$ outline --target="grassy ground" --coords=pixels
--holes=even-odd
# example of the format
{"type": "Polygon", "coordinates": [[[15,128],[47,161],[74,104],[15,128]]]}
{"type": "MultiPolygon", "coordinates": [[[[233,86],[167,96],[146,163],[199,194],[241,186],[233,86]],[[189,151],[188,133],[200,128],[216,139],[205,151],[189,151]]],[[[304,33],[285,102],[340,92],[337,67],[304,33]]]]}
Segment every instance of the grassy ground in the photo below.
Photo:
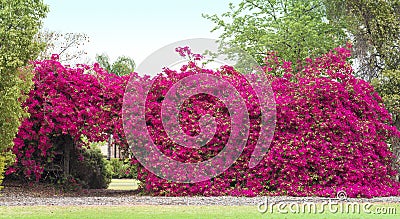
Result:
{"type": "Polygon", "coordinates": [[[371,210],[373,211],[378,207],[395,207],[397,212],[391,215],[373,214],[347,214],[341,213],[333,214],[328,212],[321,214],[290,214],[268,213],[260,214],[255,206],[237,206],[233,207],[215,206],[126,206],[104,207],[85,207],[81,206],[71,207],[40,206],[28,207],[0,207],[0,218],[87,218],[132,218],[139,219],[143,218],[180,219],[193,219],[204,218],[208,219],[215,218],[298,218],[399,218],[400,208],[399,204],[381,204],[372,206],[371,210]]]}
{"type": "Polygon", "coordinates": [[[108,189],[115,190],[136,190],[138,186],[137,183],[137,181],[132,179],[112,179],[112,180],[108,188],[108,189]]]}
{"type": "MultiPolygon", "coordinates": [[[[202,218],[206,219],[217,218],[254,218],[258,219],[265,218],[274,218],[278,219],[287,218],[350,218],[384,218],[400,218],[400,202],[393,204],[373,204],[370,212],[376,212],[377,208],[396,209],[392,214],[380,214],[352,213],[348,214],[344,213],[339,213],[333,214],[326,208],[325,213],[315,214],[301,214],[295,213],[283,214],[278,212],[277,205],[274,209],[274,213],[268,212],[262,215],[255,206],[236,206],[232,207],[220,206],[141,206],[41,206],[19,207],[10,207],[0,206],[0,218],[52,218],[119,218],[117,219],[129,218],[142,219],[140,218],[183,219],[195,219],[202,218]]],[[[117,190],[133,190],[137,189],[137,181],[122,179],[114,179],[108,189],[117,190]]],[[[321,203],[316,207],[321,210],[321,203]]],[[[288,206],[284,209],[288,210],[288,206]]]]}

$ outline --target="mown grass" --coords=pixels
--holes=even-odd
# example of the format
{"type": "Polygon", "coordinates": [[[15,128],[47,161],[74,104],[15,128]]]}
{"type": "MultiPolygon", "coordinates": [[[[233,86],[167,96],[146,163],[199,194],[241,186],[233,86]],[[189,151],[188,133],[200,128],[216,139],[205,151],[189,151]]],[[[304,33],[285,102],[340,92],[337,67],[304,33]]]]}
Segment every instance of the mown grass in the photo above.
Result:
{"type": "Polygon", "coordinates": [[[144,218],[179,219],[197,219],[202,218],[206,219],[223,218],[280,218],[355,218],[399,218],[400,209],[399,204],[381,204],[372,206],[371,210],[381,207],[395,207],[397,212],[390,215],[357,213],[345,214],[339,213],[335,214],[327,212],[320,214],[280,214],[276,212],[272,214],[268,213],[262,214],[258,212],[257,207],[253,206],[165,206],[109,206],[105,207],[93,206],[71,206],[67,207],[55,206],[12,207],[0,207],[0,218],[76,218],[131,218],[140,219],[144,218]]]}

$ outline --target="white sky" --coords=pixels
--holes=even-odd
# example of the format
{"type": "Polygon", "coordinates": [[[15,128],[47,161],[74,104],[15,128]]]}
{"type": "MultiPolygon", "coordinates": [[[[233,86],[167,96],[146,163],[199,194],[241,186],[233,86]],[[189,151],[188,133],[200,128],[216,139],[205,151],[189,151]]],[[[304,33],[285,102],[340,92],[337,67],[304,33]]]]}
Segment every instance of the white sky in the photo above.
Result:
{"type": "Polygon", "coordinates": [[[177,41],[193,38],[218,38],[218,33],[209,33],[214,26],[212,22],[201,17],[202,13],[219,15],[224,12],[228,11],[228,4],[231,2],[237,5],[241,0],[169,0],[165,1],[157,0],[116,0],[110,1],[78,0],[45,0],[43,1],[51,7],[47,17],[44,21],[44,28],[49,30],[63,32],[85,33],[90,37],[90,42],[86,45],[85,49],[88,54],[88,58],[93,61],[96,54],[106,53],[110,56],[111,60],[115,60],[119,55],[125,55],[134,59],[137,65],[153,52],[164,46],[177,41]]]}

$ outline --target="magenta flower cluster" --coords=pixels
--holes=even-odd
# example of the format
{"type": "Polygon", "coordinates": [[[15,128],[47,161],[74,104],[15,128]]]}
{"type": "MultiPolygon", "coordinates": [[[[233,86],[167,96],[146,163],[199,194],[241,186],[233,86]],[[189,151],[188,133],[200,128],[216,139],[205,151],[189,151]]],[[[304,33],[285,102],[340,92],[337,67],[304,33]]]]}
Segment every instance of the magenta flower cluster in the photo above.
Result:
{"type": "Polygon", "coordinates": [[[53,55],[52,60],[38,61],[33,62],[34,68],[34,87],[29,94],[29,97],[24,104],[31,116],[24,120],[14,141],[14,146],[12,150],[16,157],[16,164],[7,170],[7,174],[18,172],[24,174],[28,179],[39,180],[42,176],[46,164],[51,163],[56,155],[56,141],[63,136],[69,136],[73,141],[75,147],[80,148],[85,144],[81,137],[86,136],[88,140],[94,142],[107,140],[108,136],[112,133],[117,143],[123,145],[123,129],[121,119],[121,108],[124,91],[128,76],[121,77],[108,73],[97,64],[93,66],[79,65],[75,68],[61,65],[57,60],[59,56],[53,55]]]}
{"type": "MultiPolygon", "coordinates": [[[[338,48],[319,58],[305,60],[299,69],[293,70],[291,63],[280,59],[274,52],[265,58],[264,70],[268,77],[275,95],[276,107],[276,128],[270,149],[261,162],[253,168],[249,168],[249,161],[260,134],[260,124],[261,112],[258,97],[244,76],[228,65],[216,70],[205,69],[197,64],[204,57],[192,53],[188,47],[176,49],[183,56],[187,56],[191,60],[178,71],[168,69],[153,78],[131,74],[129,91],[140,91],[145,83],[152,83],[152,92],[148,93],[145,111],[147,130],[158,149],[173,160],[189,163],[200,162],[212,158],[222,151],[232,131],[231,116],[224,103],[214,96],[206,94],[195,95],[185,101],[179,115],[180,128],[188,135],[195,136],[201,133],[199,118],[207,113],[216,119],[216,132],[210,141],[202,148],[190,148],[177,144],[169,138],[162,124],[161,108],[166,95],[173,85],[186,77],[198,74],[210,74],[228,81],[239,93],[248,110],[250,125],[246,146],[239,158],[223,173],[206,181],[195,183],[177,183],[160,178],[145,168],[134,157],[131,162],[138,167],[138,177],[146,193],[157,196],[193,196],[197,195],[212,196],[230,195],[236,196],[279,195],[306,196],[335,196],[338,191],[345,190],[349,197],[367,197],[400,195],[400,183],[394,180],[395,171],[390,167],[393,156],[385,142],[391,137],[400,133],[392,124],[391,118],[381,99],[370,84],[353,76],[353,71],[348,61],[351,55],[348,48],[338,48]]],[[[35,87],[25,105],[32,116],[24,121],[15,140],[13,151],[17,156],[17,164],[7,172],[21,171],[28,177],[40,178],[47,162],[51,162],[54,151],[53,139],[61,135],[71,135],[77,146],[82,145],[81,136],[87,136],[90,141],[104,141],[111,132],[121,147],[127,147],[122,127],[122,98],[129,78],[108,74],[96,64],[92,67],[84,65],[74,68],[63,66],[55,60],[35,61],[35,87]]],[[[135,134],[138,145],[144,134],[138,130],[135,134]]],[[[141,109],[132,107],[133,113],[141,109]]],[[[135,98],[145,98],[139,94],[135,98]]],[[[167,170],[174,167],[161,167],[167,170]]],[[[128,99],[134,103],[136,99],[128,99]]]]}

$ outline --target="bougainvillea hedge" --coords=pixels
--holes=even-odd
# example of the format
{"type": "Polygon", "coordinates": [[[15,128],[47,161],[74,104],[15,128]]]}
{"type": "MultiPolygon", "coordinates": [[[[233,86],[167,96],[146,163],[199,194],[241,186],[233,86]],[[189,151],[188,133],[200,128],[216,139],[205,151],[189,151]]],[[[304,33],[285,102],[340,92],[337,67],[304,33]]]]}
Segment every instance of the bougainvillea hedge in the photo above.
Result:
{"type": "MultiPolygon", "coordinates": [[[[351,54],[348,48],[336,48],[335,50],[319,58],[305,60],[301,68],[294,71],[290,63],[280,59],[274,52],[266,57],[264,70],[270,80],[276,98],[277,118],[275,134],[269,151],[261,162],[254,168],[248,168],[251,153],[259,134],[258,130],[257,101],[245,101],[250,113],[250,136],[245,149],[237,161],[223,173],[209,180],[193,184],[176,183],[157,177],[139,164],[138,175],[145,193],[152,195],[180,196],[193,195],[217,196],[222,195],[247,196],[266,195],[319,196],[335,196],[339,190],[343,190],[351,197],[366,197],[400,195],[400,183],[393,179],[395,172],[390,166],[393,156],[385,141],[394,134],[400,136],[399,131],[391,125],[391,118],[381,99],[370,84],[353,76],[353,72],[348,60],[351,54]]],[[[36,62],[35,88],[26,103],[32,116],[24,122],[16,139],[13,151],[17,156],[18,162],[16,168],[22,169],[27,176],[34,174],[38,180],[43,170],[43,164],[48,161],[52,147],[51,136],[69,133],[76,140],[85,134],[91,141],[104,140],[107,133],[114,131],[116,136],[124,137],[121,127],[121,99],[127,79],[108,74],[98,67],[65,68],[55,60],[36,62]],[[90,70],[95,73],[91,74],[85,73],[90,70]]],[[[236,88],[243,97],[251,94],[251,90],[243,89],[242,76],[231,67],[225,66],[218,70],[204,70],[195,63],[201,57],[191,54],[187,48],[185,54],[193,59],[179,71],[168,70],[154,78],[142,77],[137,74],[132,74],[130,79],[137,82],[138,90],[141,83],[153,83],[154,92],[147,99],[146,123],[153,139],[159,149],[171,158],[184,162],[198,162],[215,155],[224,147],[230,126],[224,105],[210,95],[199,95],[189,99],[181,113],[182,130],[191,135],[196,135],[199,131],[199,115],[206,113],[216,116],[217,132],[212,140],[202,149],[185,148],[168,141],[165,133],[160,125],[160,109],[164,95],[173,84],[184,77],[201,73],[213,74],[225,78],[236,88]]],[[[137,160],[133,158],[131,162],[137,165],[137,160]]],[[[142,133],[137,133],[139,140],[142,133]]]]}
{"type": "MultiPolygon", "coordinates": [[[[264,70],[268,73],[276,99],[277,121],[274,139],[266,156],[257,167],[249,169],[248,164],[251,153],[259,134],[257,131],[258,117],[250,116],[251,133],[245,149],[239,159],[224,173],[210,180],[192,184],[175,183],[158,177],[142,167],[139,171],[139,178],[144,184],[145,191],[153,195],[179,196],[184,195],[234,195],[253,196],[258,195],[333,196],[340,190],[345,190],[350,197],[361,196],[365,197],[399,195],[400,184],[392,178],[395,173],[390,166],[393,156],[385,142],[390,136],[400,134],[391,124],[391,117],[383,105],[381,99],[370,84],[353,76],[351,66],[347,61],[351,52],[346,48],[338,48],[333,51],[315,60],[307,59],[301,69],[294,72],[290,63],[280,59],[272,52],[266,59],[264,70]],[[276,78],[272,75],[283,75],[276,78]]],[[[198,131],[200,115],[208,113],[217,117],[219,129],[213,139],[203,148],[199,150],[182,147],[171,142],[161,126],[160,109],[162,102],[160,101],[174,83],[187,76],[202,73],[219,75],[234,85],[246,101],[246,108],[256,110],[257,101],[247,101],[247,97],[252,91],[240,88],[247,84],[242,82],[242,76],[229,67],[224,67],[219,71],[212,71],[201,69],[192,61],[179,72],[166,69],[164,74],[155,79],[153,87],[157,94],[149,97],[147,106],[151,108],[148,112],[146,121],[151,134],[159,149],[174,159],[181,161],[201,161],[218,153],[226,142],[226,131],[230,126],[224,119],[229,115],[223,110],[223,106],[211,97],[197,95],[197,100],[189,100],[181,117],[182,129],[193,136],[198,131]]]]}

